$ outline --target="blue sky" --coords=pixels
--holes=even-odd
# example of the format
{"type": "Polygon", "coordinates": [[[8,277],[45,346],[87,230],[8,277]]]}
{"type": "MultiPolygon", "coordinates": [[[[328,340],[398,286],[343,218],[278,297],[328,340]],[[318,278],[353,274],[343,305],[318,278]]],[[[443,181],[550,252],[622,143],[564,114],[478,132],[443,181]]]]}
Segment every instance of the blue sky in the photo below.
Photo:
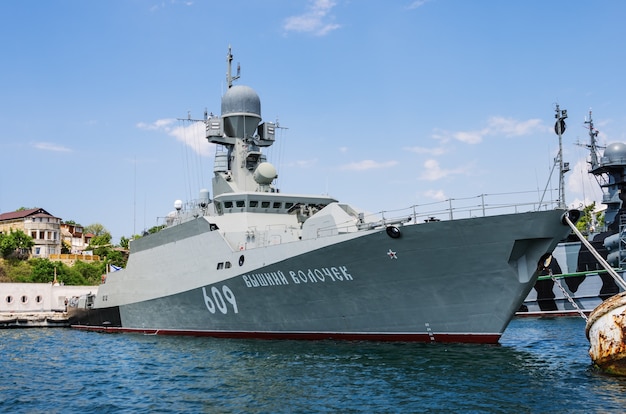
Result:
{"type": "MultiPolygon", "coordinates": [[[[238,83],[253,87],[261,98],[263,119],[281,122],[277,142],[267,153],[279,172],[278,185],[283,192],[325,194],[370,211],[387,210],[452,198],[472,197],[485,193],[527,193],[536,201],[546,184],[559,144],[553,130],[555,103],[569,111],[568,128],[563,138],[564,158],[573,167],[566,180],[566,202],[571,205],[602,198],[597,184],[586,176],[587,150],[575,143],[588,141],[583,121],[591,108],[601,144],[626,140],[626,89],[625,74],[626,1],[533,0],[519,1],[480,0],[350,0],[180,1],[176,0],[52,1],[0,1],[0,213],[23,207],[43,207],[55,216],[85,224],[102,223],[117,241],[155,225],[172,209],[174,200],[195,198],[200,187],[210,188],[213,150],[196,128],[176,118],[201,118],[205,109],[219,114],[226,73],[225,59],[229,43],[242,72],[238,83]]],[[[550,188],[558,188],[555,177],[550,188]]]]}

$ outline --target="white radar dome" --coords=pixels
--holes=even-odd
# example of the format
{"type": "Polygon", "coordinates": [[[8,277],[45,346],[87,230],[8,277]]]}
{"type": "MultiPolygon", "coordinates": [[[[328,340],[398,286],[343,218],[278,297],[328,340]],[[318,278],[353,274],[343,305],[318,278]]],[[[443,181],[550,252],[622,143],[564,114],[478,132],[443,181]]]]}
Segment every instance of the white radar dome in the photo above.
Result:
{"type": "Polygon", "coordinates": [[[257,167],[253,175],[254,180],[259,184],[263,185],[267,185],[271,183],[277,176],[277,172],[275,167],[271,163],[267,162],[261,162],[257,167]]]}
{"type": "Polygon", "coordinates": [[[178,211],[179,211],[183,208],[182,207],[183,204],[181,200],[175,200],[174,205],[175,209],[178,211]]]}

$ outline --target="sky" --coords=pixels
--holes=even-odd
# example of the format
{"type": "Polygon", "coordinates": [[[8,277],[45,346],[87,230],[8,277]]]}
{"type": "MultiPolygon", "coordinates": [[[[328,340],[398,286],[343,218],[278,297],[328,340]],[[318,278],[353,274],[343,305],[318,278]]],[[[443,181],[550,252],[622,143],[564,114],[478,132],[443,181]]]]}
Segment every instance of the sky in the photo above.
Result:
{"type": "Polygon", "coordinates": [[[205,110],[219,115],[221,97],[226,87],[226,57],[229,45],[242,73],[236,84],[251,86],[260,96],[264,120],[280,123],[275,145],[266,152],[279,174],[276,184],[283,193],[326,194],[370,212],[489,194],[523,194],[537,201],[544,188],[558,189],[558,176],[550,174],[560,144],[554,130],[555,105],[568,111],[567,129],[562,139],[563,158],[572,167],[565,180],[565,202],[574,208],[603,198],[597,182],[587,174],[588,132],[584,123],[591,110],[601,145],[626,140],[626,48],[625,1],[539,0],[512,1],[490,0],[231,0],[227,1],[177,0],[46,1],[8,0],[0,3],[0,213],[39,206],[57,217],[84,225],[102,223],[116,241],[162,223],[176,201],[197,198],[200,188],[211,188],[214,147],[202,137],[202,124],[183,119],[202,119],[205,110]]]}

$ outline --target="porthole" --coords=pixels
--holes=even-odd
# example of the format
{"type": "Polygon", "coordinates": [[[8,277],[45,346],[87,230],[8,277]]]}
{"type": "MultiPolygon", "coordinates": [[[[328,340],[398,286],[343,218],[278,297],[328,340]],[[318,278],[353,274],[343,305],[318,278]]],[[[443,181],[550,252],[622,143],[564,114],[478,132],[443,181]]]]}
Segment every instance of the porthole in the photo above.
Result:
{"type": "Polygon", "coordinates": [[[387,228],[386,226],[386,231],[389,237],[396,239],[401,237],[401,234],[400,229],[394,226],[388,226],[387,228]]]}
{"type": "Polygon", "coordinates": [[[243,255],[241,255],[239,259],[239,264],[241,267],[244,263],[245,259],[243,255]]]}
{"type": "Polygon", "coordinates": [[[36,303],[38,303],[38,304],[42,302],[43,300],[42,296],[40,295],[39,294],[36,298],[36,303]]]}
{"type": "Polygon", "coordinates": [[[21,296],[20,300],[22,304],[24,304],[28,303],[28,297],[26,295],[22,295],[24,296],[21,296]]]}
{"type": "Polygon", "coordinates": [[[9,296],[6,297],[6,302],[9,304],[13,303],[13,297],[9,295],[9,296]]]}

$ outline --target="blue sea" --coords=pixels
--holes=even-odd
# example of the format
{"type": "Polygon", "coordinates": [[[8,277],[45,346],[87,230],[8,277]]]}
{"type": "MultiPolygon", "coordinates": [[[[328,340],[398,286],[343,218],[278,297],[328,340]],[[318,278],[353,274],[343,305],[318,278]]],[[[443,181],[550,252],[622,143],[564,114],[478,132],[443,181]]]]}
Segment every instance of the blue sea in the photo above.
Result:
{"type": "Polygon", "coordinates": [[[517,319],[513,321],[498,345],[427,344],[366,342],[243,340],[94,333],[61,328],[41,328],[0,330],[0,412],[15,413],[393,413],[431,412],[548,413],[624,412],[626,408],[626,378],[612,377],[594,371],[587,353],[588,343],[584,332],[585,322],[579,318],[517,319]]]}

